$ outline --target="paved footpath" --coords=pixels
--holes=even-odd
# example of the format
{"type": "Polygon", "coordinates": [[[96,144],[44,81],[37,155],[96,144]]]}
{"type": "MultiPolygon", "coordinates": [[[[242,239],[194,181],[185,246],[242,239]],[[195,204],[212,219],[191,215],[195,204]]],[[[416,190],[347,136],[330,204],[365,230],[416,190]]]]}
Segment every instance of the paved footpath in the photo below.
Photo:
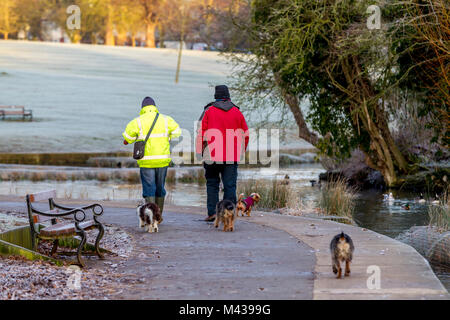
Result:
{"type": "MultiPolygon", "coordinates": [[[[449,294],[434,274],[427,261],[411,247],[387,237],[365,229],[321,220],[257,212],[252,212],[252,218],[238,218],[235,232],[224,232],[216,230],[211,223],[202,222],[205,212],[203,208],[167,206],[159,233],[149,234],[137,229],[137,220],[132,202],[102,202],[106,209],[103,218],[104,222],[120,225],[133,235],[135,246],[132,256],[118,271],[127,274],[134,274],[147,280],[126,287],[117,298],[122,299],[450,299],[449,294]],[[342,231],[351,235],[356,246],[351,276],[337,280],[332,273],[328,246],[332,237],[342,231]],[[369,289],[367,283],[369,266],[378,266],[380,271],[380,289],[369,289]]],[[[0,209],[12,209],[24,211],[23,204],[0,198],[0,209]]]]}
{"type": "MultiPolygon", "coordinates": [[[[315,259],[314,250],[283,231],[244,221],[238,221],[235,232],[225,232],[214,229],[213,224],[202,221],[204,217],[197,214],[168,211],[164,213],[164,220],[160,227],[160,233],[145,233],[139,228],[135,208],[109,208],[105,202],[105,211],[102,221],[124,227],[133,237],[135,248],[130,258],[115,271],[134,276],[144,281],[128,285],[114,298],[121,299],[274,299],[312,299],[315,259]]],[[[10,203],[0,202],[0,209],[18,210],[25,212],[20,203],[10,203]]],[[[86,264],[100,264],[104,262],[93,259],[86,264]]]]}

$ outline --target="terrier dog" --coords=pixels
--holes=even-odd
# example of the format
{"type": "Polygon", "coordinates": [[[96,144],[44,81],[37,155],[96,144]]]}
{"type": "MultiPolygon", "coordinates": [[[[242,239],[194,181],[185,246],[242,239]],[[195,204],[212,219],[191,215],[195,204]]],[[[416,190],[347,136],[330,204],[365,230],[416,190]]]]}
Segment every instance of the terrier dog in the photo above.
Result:
{"type": "Polygon", "coordinates": [[[343,232],[340,234],[336,235],[332,240],[330,244],[330,248],[332,259],[332,269],[334,274],[337,274],[337,279],[341,278],[342,272],[340,261],[345,262],[345,276],[350,276],[350,264],[353,255],[354,247],[352,239],[348,235],[343,232]]]}
{"type": "Polygon", "coordinates": [[[223,200],[216,204],[216,218],[214,224],[215,228],[218,228],[221,221],[223,224],[223,231],[234,231],[235,211],[236,208],[234,203],[232,201],[228,200],[223,200]]]}
{"type": "Polygon", "coordinates": [[[239,195],[237,206],[237,214],[239,217],[239,212],[241,212],[241,215],[244,216],[244,212],[249,218],[251,213],[253,205],[261,200],[260,199],[260,195],[257,193],[253,193],[248,197],[245,200],[244,197],[245,197],[243,193],[239,195]]]}
{"type": "Polygon", "coordinates": [[[139,222],[139,227],[144,229],[144,231],[150,233],[159,231],[158,224],[162,221],[162,217],[160,212],[160,208],[154,203],[147,203],[137,207],[137,214],[139,222]]]}

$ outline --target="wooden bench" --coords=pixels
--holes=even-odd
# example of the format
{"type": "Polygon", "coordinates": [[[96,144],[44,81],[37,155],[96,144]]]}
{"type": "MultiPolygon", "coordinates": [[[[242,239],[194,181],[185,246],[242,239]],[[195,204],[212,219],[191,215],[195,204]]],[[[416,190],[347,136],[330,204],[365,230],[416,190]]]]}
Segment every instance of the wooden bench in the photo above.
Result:
{"type": "Polygon", "coordinates": [[[97,255],[102,259],[103,255],[100,250],[99,244],[104,234],[104,227],[97,218],[103,214],[103,207],[99,204],[93,204],[88,206],[77,208],[73,208],[59,205],[53,201],[56,196],[56,190],[41,192],[42,193],[28,194],[26,197],[27,208],[33,242],[34,250],[39,239],[46,240],[53,240],[53,245],[50,256],[55,256],[58,246],[59,239],[70,238],[78,234],[81,238],[77,251],[77,256],[78,264],[82,267],[86,266],[81,259],[82,250],[86,243],[86,230],[98,229],[98,233],[95,244],[95,250],[97,255]],[[44,200],[48,201],[50,210],[46,211],[37,210],[33,205],[34,202],[39,202],[44,200]],[[86,210],[92,210],[93,219],[86,221],[86,210]],[[58,218],[68,217],[73,216],[73,221],[58,221],[58,218]],[[51,223],[44,224],[46,221],[51,223]]]}
{"type": "Polygon", "coordinates": [[[26,110],[24,106],[0,106],[0,117],[4,120],[5,120],[6,116],[17,116],[22,117],[23,121],[24,120],[28,118],[31,122],[32,118],[32,111],[30,110],[26,110]]]}

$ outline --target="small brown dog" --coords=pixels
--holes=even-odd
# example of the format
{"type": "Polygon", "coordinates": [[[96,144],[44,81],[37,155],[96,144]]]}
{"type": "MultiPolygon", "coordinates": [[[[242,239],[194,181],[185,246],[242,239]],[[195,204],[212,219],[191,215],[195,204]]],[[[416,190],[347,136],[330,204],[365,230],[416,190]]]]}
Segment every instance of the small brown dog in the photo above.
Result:
{"type": "Polygon", "coordinates": [[[332,267],[333,273],[337,274],[337,278],[341,278],[342,273],[342,269],[339,261],[345,262],[345,276],[350,276],[350,263],[352,260],[354,249],[354,245],[352,240],[349,235],[348,235],[343,232],[340,234],[336,235],[332,240],[330,244],[330,248],[332,259],[332,267]]]}
{"type": "Polygon", "coordinates": [[[234,203],[232,201],[228,200],[223,200],[216,204],[216,218],[214,224],[215,228],[219,227],[220,222],[222,222],[224,226],[223,231],[234,231],[235,211],[236,208],[234,203]]]}
{"type": "Polygon", "coordinates": [[[249,218],[251,213],[253,205],[261,200],[260,199],[260,195],[257,193],[253,193],[248,197],[244,199],[244,195],[243,193],[239,195],[237,206],[237,214],[239,217],[239,212],[241,212],[241,215],[244,216],[244,212],[249,218]]]}

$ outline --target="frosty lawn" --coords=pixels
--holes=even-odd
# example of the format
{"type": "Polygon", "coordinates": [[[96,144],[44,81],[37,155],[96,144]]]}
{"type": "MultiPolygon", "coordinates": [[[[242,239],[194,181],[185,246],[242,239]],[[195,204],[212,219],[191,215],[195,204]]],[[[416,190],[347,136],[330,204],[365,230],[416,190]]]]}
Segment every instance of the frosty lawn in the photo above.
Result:
{"type": "Polygon", "coordinates": [[[225,82],[230,68],[216,52],[184,51],[179,85],[174,83],[177,51],[169,49],[153,49],[80,45],[32,42],[0,41],[0,85],[2,89],[0,105],[24,105],[28,109],[32,109],[36,120],[30,123],[4,122],[0,128],[0,152],[56,152],[95,152],[130,149],[121,146],[121,133],[130,118],[137,116],[142,98],[148,95],[154,97],[161,112],[174,116],[181,127],[192,131],[194,123],[200,115],[204,105],[213,99],[213,91],[212,85],[225,82]]]}

